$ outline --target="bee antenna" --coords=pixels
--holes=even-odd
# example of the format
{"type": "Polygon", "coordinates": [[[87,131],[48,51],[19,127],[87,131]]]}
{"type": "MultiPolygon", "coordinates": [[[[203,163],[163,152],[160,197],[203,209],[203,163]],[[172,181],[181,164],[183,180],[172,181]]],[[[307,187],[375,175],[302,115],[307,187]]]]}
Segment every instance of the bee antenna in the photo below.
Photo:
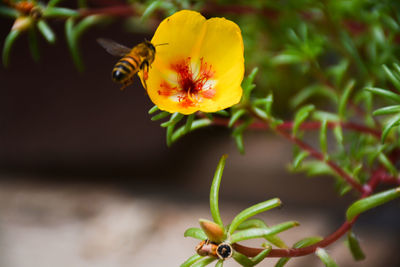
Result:
{"type": "Polygon", "coordinates": [[[164,45],[168,45],[170,43],[163,43],[159,44],[156,44],[155,47],[164,45]]]}

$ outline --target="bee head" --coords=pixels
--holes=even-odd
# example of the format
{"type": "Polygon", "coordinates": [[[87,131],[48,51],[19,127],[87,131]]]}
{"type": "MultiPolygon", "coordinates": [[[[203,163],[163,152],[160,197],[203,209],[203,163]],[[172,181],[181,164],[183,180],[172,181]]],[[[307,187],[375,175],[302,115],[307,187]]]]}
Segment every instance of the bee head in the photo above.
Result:
{"type": "Polygon", "coordinates": [[[144,43],[145,43],[146,46],[154,52],[156,51],[154,50],[156,50],[154,45],[149,41],[145,39],[144,43]]]}

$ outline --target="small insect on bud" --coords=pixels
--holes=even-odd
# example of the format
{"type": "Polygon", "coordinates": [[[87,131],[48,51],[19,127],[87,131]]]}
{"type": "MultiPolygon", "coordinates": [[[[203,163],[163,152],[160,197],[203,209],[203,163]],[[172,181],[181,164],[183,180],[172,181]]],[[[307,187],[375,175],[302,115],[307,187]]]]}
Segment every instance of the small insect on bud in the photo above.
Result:
{"type": "Polygon", "coordinates": [[[221,259],[225,259],[231,257],[233,253],[233,250],[231,245],[227,243],[222,243],[218,245],[217,250],[216,252],[218,257],[221,259]]]}

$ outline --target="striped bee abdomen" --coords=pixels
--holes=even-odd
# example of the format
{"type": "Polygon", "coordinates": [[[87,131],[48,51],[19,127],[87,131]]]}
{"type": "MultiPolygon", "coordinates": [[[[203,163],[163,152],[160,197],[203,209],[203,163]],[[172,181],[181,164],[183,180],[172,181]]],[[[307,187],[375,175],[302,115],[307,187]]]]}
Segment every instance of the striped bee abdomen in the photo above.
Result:
{"type": "Polygon", "coordinates": [[[119,82],[123,82],[128,79],[129,79],[135,74],[136,74],[139,69],[140,63],[138,59],[134,57],[130,56],[125,56],[119,61],[117,63],[113,69],[112,73],[112,77],[114,81],[119,82]]]}

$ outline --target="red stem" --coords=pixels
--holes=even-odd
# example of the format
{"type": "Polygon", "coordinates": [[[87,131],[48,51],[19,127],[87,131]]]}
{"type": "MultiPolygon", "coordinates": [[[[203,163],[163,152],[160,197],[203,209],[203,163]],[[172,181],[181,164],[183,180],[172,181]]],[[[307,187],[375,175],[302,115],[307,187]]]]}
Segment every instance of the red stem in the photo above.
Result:
{"type": "Polygon", "coordinates": [[[307,152],[309,152],[310,156],[311,156],[321,161],[323,161],[349,184],[356,190],[363,194],[363,189],[362,185],[357,182],[339,166],[334,162],[330,160],[326,160],[323,154],[319,152],[307,144],[291,134],[280,128],[276,128],[276,132],[278,133],[307,152]]]}
{"type": "MultiPolygon", "coordinates": [[[[356,221],[359,216],[356,216],[351,222],[345,221],[336,231],[319,242],[313,245],[306,247],[302,248],[278,249],[272,249],[267,257],[297,257],[307,255],[315,252],[317,248],[327,247],[328,246],[336,241],[349,231],[356,221]]],[[[363,192],[361,198],[364,198],[372,194],[378,184],[385,178],[386,174],[383,168],[381,168],[374,172],[368,184],[364,187],[363,192]]],[[[254,257],[264,250],[259,248],[253,248],[245,246],[236,243],[232,245],[235,250],[249,257],[254,257]]]]}

